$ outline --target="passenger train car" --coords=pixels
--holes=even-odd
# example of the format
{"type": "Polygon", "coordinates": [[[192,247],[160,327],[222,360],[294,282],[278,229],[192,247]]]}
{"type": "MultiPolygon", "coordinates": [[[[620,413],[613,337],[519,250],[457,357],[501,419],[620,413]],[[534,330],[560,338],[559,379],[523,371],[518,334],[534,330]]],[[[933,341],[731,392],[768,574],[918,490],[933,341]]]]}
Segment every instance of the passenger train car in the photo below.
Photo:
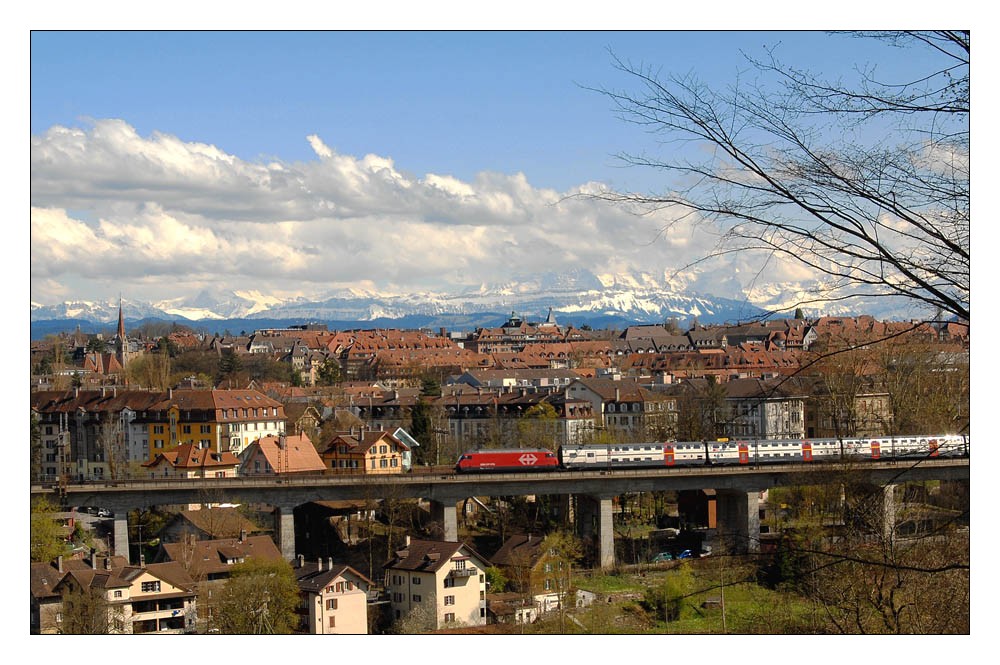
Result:
{"type": "Polygon", "coordinates": [[[953,435],[934,435],[884,438],[753,440],[694,442],[670,442],[615,444],[569,444],[561,446],[556,453],[535,449],[487,449],[463,453],[455,467],[458,472],[516,471],[567,469],[646,468],[703,465],[737,465],[823,462],[844,459],[870,460],[891,459],[908,459],[967,456],[969,452],[968,437],[953,435]]]}

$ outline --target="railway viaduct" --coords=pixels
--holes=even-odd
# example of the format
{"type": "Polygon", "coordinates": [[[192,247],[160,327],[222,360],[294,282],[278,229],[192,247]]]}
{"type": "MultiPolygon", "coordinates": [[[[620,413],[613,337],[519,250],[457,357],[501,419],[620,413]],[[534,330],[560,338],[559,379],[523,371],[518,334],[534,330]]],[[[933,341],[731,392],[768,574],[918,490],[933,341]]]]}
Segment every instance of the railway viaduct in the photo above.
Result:
{"type": "Polygon", "coordinates": [[[762,490],[784,485],[814,485],[842,481],[848,473],[882,489],[884,515],[893,515],[892,490],[896,483],[927,480],[969,481],[969,460],[964,458],[871,462],[853,465],[812,463],[749,467],[686,467],[562,472],[455,474],[438,475],[414,473],[389,476],[327,476],[276,478],[222,478],[126,481],[70,485],[59,488],[32,486],[31,495],[58,493],[63,505],[97,505],[114,510],[114,546],[116,554],[129,557],[127,515],[129,511],[160,505],[176,505],[212,502],[262,503],[274,506],[277,542],[286,559],[294,559],[294,507],[313,501],[378,499],[387,496],[430,500],[435,518],[442,523],[446,540],[458,540],[457,504],[470,496],[549,495],[575,495],[579,498],[581,531],[597,535],[601,568],[614,566],[612,501],[615,496],[631,492],[715,489],[720,535],[733,541],[743,553],[759,550],[759,495],[762,490]]]}

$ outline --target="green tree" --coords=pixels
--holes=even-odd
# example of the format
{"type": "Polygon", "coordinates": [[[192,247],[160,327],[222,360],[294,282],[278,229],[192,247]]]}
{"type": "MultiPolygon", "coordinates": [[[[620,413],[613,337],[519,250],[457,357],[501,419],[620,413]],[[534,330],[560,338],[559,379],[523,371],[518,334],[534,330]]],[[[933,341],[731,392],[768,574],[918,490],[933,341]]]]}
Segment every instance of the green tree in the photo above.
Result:
{"type": "Polygon", "coordinates": [[[422,379],[421,390],[421,396],[430,397],[439,397],[441,393],[441,389],[440,380],[433,376],[426,376],[422,379]]]}
{"type": "Polygon", "coordinates": [[[329,357],[323,361],[317,373],[316,381],[320,386],[332,386],[340,383],[342,376],[342,372],[340,364],[335,358],[329,357]]]}
{"type": "Polygon", "coordinates": [[[224,380],[234,378],[236,374],[242,370],[243,364],[240,358],[232,348],[228,348],[223,350],[220,356],[218,366],[218,370],[215,382],[220,383],[224,380]]]}
{"type": "Polygon", "coordinates": [[[503,593],[508,587],[510,581],[501,569],[494,566],[490,566],[485,570],[486,584],[491,593],[503,593]]]}
{"type": "Polygon", "coordinates": [[[289,563],[284,561],[266,561],[250,558],[245,562],[235,565],[224,587],[219,601],[216,625],[222,634],[290,634],[298,625],[296,610],[299,603],[299,592],[294,572],[289,563]]]}
{"type": "Polygon", "coordinates": [[[684,562],[679,567],[668,572],[668,576],[665,582],[656,586],[650,587],[645,590],[642,604],[645,609],[656,618],[668,623],[679,619],[684,600],[693,590],[693,578],[688,564],[684,562]]]}
{"type": "Polygon", "coordinates": [[[108,345],[104,339],[100,338],[95,335],[89,338],[87,342],[86,349],[87,353],[103,353],[107,352],[108,345]]]}
{"type": "Polygon", "coordinates": [[[156,353],[165,353],[172,358],[178,357],[179,349],[176,343],[166,336],[162,336],[157,341],[155,349],[156,353]]]}
{"type": "Polygon", "coordinates": [[[42,496],[34,499],[31,504],[30,527],[30,545],[31,561],[40,562],[53,562],[58,556],[70,553],[70,547],[65,538],[63,528],[55,518],[57,507],[46,497],[42,496]]]}

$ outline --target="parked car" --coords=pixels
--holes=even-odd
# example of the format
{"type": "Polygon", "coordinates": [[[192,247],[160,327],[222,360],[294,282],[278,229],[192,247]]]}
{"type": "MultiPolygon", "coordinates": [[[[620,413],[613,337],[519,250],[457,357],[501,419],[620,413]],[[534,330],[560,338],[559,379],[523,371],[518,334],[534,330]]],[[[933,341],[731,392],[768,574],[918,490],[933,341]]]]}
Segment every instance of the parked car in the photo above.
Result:
{"type": "Polygon", "coordinates": [[[670,552],[659,552],[652,558],[651,563],[660,563],[670,561],[672,561],[674,557],[670,552]]]}
{"type": "Polygon", "coordinates": [[[689,549],[685,549],[677,555],[677,559],[687,559],[693,557],[693,553],[689,549]]]}
{"type": "Polygon", "coordinates": [[[113,517],[114,513],[108,509],[102,508],[97,510],[97,517],[113,517]]]}

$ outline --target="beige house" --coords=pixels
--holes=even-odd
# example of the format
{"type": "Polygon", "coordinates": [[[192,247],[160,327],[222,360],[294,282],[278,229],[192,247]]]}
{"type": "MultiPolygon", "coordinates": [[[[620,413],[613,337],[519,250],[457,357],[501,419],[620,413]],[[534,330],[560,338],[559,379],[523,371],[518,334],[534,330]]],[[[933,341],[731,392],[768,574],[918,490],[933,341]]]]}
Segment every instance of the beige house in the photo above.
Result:
{"type": "Polygon", "coordinates": [[[485,571],[490,562],[467,545],[459,542],[419,540],[407,537],[406,543],[385,566],[385,587],[389,595],[393,620],[400,620],[412,612],[423,612],[431,630],[455,625],[472,626],[486,624],[485,571]]]}
{"type": "Polygon", "coordinates": [[[176,563],[165,563],[136,566],[128,565],[123,557],[104,557],[93,555],[87,560],[79,559],[65,560],[61,557],[53,564],[31,563],[31,632],[45,634],[73,633],[80,632],[74,619],[73,596],[80,592],[99,594],[106,604],[107,616],[92,618],[89,622],[96,630],[112,634],[176,634],[193,632],[196,618],[196,595],[193,582],[182,566],[176,563]]]}
{"type": "Polygon", "coordinates": [[[322,458],[327,474],[398,474],[404,471],[403,455],[409,452],[409,447],[386,431],[380,430],[362,430],[358,432],[338,432],[333,437],[322,454],[322,458]]]}
{"type": "Polygon", "coordinates": [[[179,445],[175,450],[163,453],[157,453],[153,460],[142,465],[148,472],[150,478],[205,478],[236,477],[240,460],[230,452],[215,452],[208,448],[199,448],[193,443],[179,445]]]}
{"type": "Polygon", "coordinates": [[[300,591],[301,601],[298,611],[300,618],[300,629],[310,634],[368,634],[368,596],[373,584],[369,579],[349,566],[334,564],[332,558],[309,563],[300,555],[295,563],[295,573],[300,591]]]}

